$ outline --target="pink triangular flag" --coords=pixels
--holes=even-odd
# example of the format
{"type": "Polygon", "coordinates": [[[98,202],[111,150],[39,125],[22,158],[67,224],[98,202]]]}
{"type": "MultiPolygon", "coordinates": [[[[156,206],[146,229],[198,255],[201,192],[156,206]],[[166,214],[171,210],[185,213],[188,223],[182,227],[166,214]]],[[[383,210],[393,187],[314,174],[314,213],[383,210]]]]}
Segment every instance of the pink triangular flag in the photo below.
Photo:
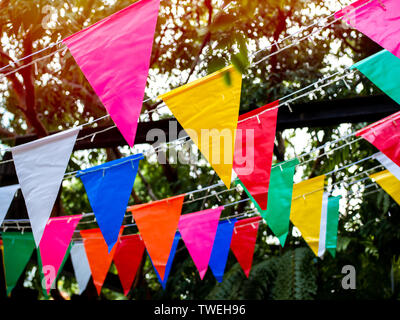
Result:
{"type": "Polygon", "coordinates": [[[214,209],[210,209],[194,213],[181,216],[178,227],[184,242],[200,274],[200,278],[203,279],[207,271],[208,266],[220,217],[222,211],[225,207],[221,207],[214,209]]]}
{"type": "Polygon", "coordinates": [[[140,114],[146,85],[155,30],[158,14],[160,0],[141,0],[81,31],[63,40],[64,44],[68,47],[77,63],[129,145],[133,146],[135,139],[138,119],[140,114]]]}
{"type": "Polygon", "coordinates": [[[71,241],[74,231],[82,216],[80,215],[73,216],[54,218],[49,219],[46,226],[39,246],[45,280],[45,285],[48,294],[57,275],[71,241]]]}
{"type": "Polygon", "coordinates": [[[259,225],[262,218],[260,217],[252,217],[254,218],[244,219],[239,221],[235,223],[234,231],[231,242],[231,249],[243,270],[247,278],[248,278],[251,270],[258,231],[259,225]]]}
{"type": "Polygon", "coordinates": [[[400,0],[358,0],[336,13],[335,18],[340,18],[349,24],[395,55],[400,58],[400,39],[399,41],[400,23],[399,15],[400,9],[400,0]]]}

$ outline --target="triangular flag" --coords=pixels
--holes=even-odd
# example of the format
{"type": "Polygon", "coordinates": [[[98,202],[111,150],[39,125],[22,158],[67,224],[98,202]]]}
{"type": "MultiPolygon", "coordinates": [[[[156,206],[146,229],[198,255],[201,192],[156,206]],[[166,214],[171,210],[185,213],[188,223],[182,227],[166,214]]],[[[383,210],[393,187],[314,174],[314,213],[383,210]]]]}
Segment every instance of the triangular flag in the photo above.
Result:
{"type": "Polygon", "coordinates": [[[322,208],[322,203],[324,191],[324,186],[325,176],[323,175],[299,183],[294,185],[293,192],[293,197],[290,217],[292,222],[300,231],[304,239],[313,251],[315,255],[318,255],[319,241],[320,227],[322,208]]]}
{"type": "Polygon", "coordinates": [[[336,20],[340,18],[352,26],[395,55],[400,58],[400,42],[398,36],[400,32],[400,21],[398,17],[400,10],[400,2],[397,0],[359,0],[339,11],[335,15],[336,20]]]}
{"type": "Polygon", "coordinates": [[[387,170],[383,170],[385,171],[380,172],[370,175],[370,178],[376,181],[385,191],[386,192],[400,205],[400,181],[392,174],[387,170]]]}
{"type": "Polygon", "coordinates": [[[375,153],[374,158],[377,160],[392,174],[399,180],[400,180],[400,167],[397,165],[385,155],[382,153],[380,152],[376,154],[375,153]]]}
{"type": "Polygon", "coordinates": [[[76,139],[81,127],[78,127],[49,136],[29,143],[12,148],[12,153],[15,167],[19,182],[25,201],[36,245],[38,247],[48,219],[49,218],[58,194],[76,139]]]}
{"type": "Polygon", "coordinates": [[[132,212],[135,221],[150,257],[155,267],[161,276],[161,280],[164,280],[165,270],[168,260],[181,213],[184,198],[184,194],[176,197],[166,199],[145,204],[133,206],[128,208],[128,211],[132,212]]]}
{"type": "Polygon", "coordinates": [[[84,245],[83,242],[74,242],[70,252],[71,254],[71,258],[75,276],[78,284],[79,290],[79,294],[82,294],[85,290],[89,281],[91,276],[91,272],[84,245]]]}
{"type": "Polygon", "coordinates": [[[261,220],[261,217],[256,217],[237,221],[235,224],[234,230],[231,242],[231,248],[236,258],[243,270],[246,276],[249,277],[253,260],[254,253],[255,247],[258,231],[259,224],[261,220]]]}
{"type": "Polygon", "coordinates": [[[241,181],[256,202],[262,210],[267,210],[268,194],[268,190],[270,182],[270,175],[272,162],[277,120],[279,100],[263,107],[247,113],[239,117],[238,128],[236,138],[233,168],[241,181]]]}
{"type": "Polygon", "coordinates": [[[75,230],[82,216],[80,214],[75,216],[61,217],[48,219],[48,221],[39,246],[40,254],[45,280],[47,294],[49,294],[51,287],[55,280],[63,260],[65,256],[75,230]]]}
{"type": "Polygon", "coordinates": [[[221,283],[222,282],[228,257],[231,244],[232,236],[235,224],[238,221],[234,218],[227,221],[221,221],[218,226],[213,248],[210,259],[209,265],[217,281],[221,283]]]}
{"type": "Polygon", "coordinates": [[[10,185],[12,186],[8,186],[2,187],[0,189],[0,225],[2,224],[5,217],[14,197],[16,192],[20,187],[19,185],[10,185]]]}
{"type": "Polygon", "coordinates": [[[336,256],[337,240],[338,233],[339,213],[339,204],[341,197],[337,196],[338,197],[330,197],[328,201],[327,220],[326,238],[325,243],[326,250],[334,257],[336,256]]]}
{"type": "MultiPolygon", "coordinates": [[[[154,269],[158,279],[162,286],[163,290],[166,290],[166,286],[168,278],[170,273],[177,248],[181,237],[179,232],[176,232],[171,249],[168,260],[165,270],[164,280],[161,280],[161,278],[158,272],[155,268],[154,269]]],[[[151,262],[153,266],[154,267],[154,265],[152,261],[150,256],[149,256],[151,262]]]]}
{"type": "MultiPolygon", "coordinates": [[[[86,253],[89,263],[94,284],[96,287],[98,295],[100,295],[101,289],[105,280],[110,267],[117,247],[116,245],[112,248],[111,252],[108,252],[108,248],[102,235],[100,229],[91,229],[87,230],[81,230],[80,233],[83,239],[84,244],[86,253]]],[[[121,227],[119,236],[123,231],[123,227],[121,227]]]]}
{"type": "Polygon", "coordinates": [[[298,159],[294,159],[289,161],[281,163],[272,167],[270,179],[271,188],[269,188],[268,199],[268,206],[267,210],[262,210],[254,200],[246,188],[240,180],[238,182],[244,189],[271,230],[278,238],[282,247],[284,246],[289,231],[291,206],[292,202],[293,183],[293,179],[296,167],[299,163],[298,159]]]}
{"type": "Polygon", "coordinates": [[[210,75],[190,83],[161,96],[178,121],[211,165],[225,185],[229,188],[231,181],[235,139],[239,113],[242,81],[242,76],[233,66],[229,66],[210,75]]]}
{"type": "Polygon", "coordinates": [[[399,104],[400,104],[400,83],[398,79],[398,75],[400,74],[400,59],[388,51],[384,50],[378,53],[359,62],[351,67],[351,69],[357,68],[361,72],[371,81],[378,87],[386,94],[399,104]]]}
{"type": "Polygon", "coordinates": [[[143,241],[139,235],[132,234],[134,235],[127,235],[121,237],[116,250],[113,260],[118,272],[118,273],[125,295],[129,293],[136,275],[138,269],[142,260],[145,247],[143,241]]]}
{"type": "Polygon", "coordinates": [[[366,140],[372,144],[389,158],[396,164],[400,167],[400,132],[399,128],[400,124],[400,111],[394,114],[372,124],[362,129],[356,133],[356,136],[362,136],[366,140]]]}
{"type": "Polygon", "coordinates": [[[328,204],[329,194],[330,193],[324,192],[323,196],[322,205],[321,215],[320,228],[319,240],[318,257],[322,257],[325,253],[326,249],[325,244],[326,246],[327,225],[328,211],[328,204]]]}
{"type": "Polygon", "coordinates": [[[117,241],[120,228],[122,224],[139,166],[139,161],[144,158],[142,154],[138,154],[108,162],[103,164],[86,170],[80,171],[77,175],[82,181],[85,187],[87,195],[96,218],[99,227],[108,246],[109,252],[117,241]]]}
{"type": "Polygon", "coordinates": [[[184,242],[199,272],[202,281],[207,271],[208,265],[212,250],[220,216],[224,207],[218,207],[220,208],[210,209],[194,213],[182,215],[180,219],[178,227],[184,242]]]}
{"type": "Polygon", "coordinates": [[[68,47],[72,55],[129,145],[133,146],[135,139],[138,119],[141,111],[148,74],[155,30],[159,9],[160,0],[141,0],[79,32],[63,40],[64,44],[68,47]]]}
{"type": "Polygon", "coordinates": [[[35,248],[35,242],[32,233],[27,232],[23,233],[17,232],[2,232],[3,248],[4,248],[3,255],[4,266],[7,291],[8,296],[14,288],[18,281],[21,275],[30,259],[35,248]]]}

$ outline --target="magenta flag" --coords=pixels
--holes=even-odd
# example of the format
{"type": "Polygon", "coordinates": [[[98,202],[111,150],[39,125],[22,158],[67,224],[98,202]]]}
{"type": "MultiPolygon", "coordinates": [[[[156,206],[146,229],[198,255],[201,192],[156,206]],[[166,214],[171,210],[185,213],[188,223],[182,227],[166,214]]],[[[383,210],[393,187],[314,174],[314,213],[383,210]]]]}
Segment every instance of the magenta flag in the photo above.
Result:
{"type": "Polygon", "coordinates": [[[63,40],[63,42],[69,49],[78,65],[97,94],[128,144],[132,147],[135,140],[138,119],[141,111],[148,74],[153,43],[159,8],[160,0],[141,0],[79,32],[63,40]]]}
{"type": "Polygon", "coordinates": [[[182,215],[179,221],[179,225],[178,227],[184,242],[200,274],[200,278],[203,279],[207,271],[208,265],[211,255],[215,238],[220,216],[224,207],[220,207],[215,209],[210,209],[194,213],[182,215]]]}
{"type": "Polygon", "coordinates": [[[44,274],[47,293],[49,293],[52,285],[56,278],[60,267],[64,259],[67,250],[70,244],[74,231],[82,216],[80,215],[76,215],[74,216],[70,216],[54,218],[49,219],[46,226],[39,246],[41,259],[43,268],[43,274],[44,274]]]}
{"type": "Polygon", "coordinates": [[[335,15],[336,18],[340,18],[352,26],[395,55],[400,58],[400,40],[399,36],[400,32],[400,0],[359,0],[339,11],[335,15]]]}

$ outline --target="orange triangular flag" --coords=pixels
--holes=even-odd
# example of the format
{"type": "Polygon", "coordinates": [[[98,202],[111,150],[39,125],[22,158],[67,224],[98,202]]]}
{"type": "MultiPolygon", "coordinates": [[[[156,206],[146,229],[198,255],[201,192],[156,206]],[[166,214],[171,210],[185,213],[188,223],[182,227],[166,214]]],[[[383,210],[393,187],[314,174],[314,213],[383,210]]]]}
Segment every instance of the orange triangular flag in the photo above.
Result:
{"type": "Polygon", "coordinates": [[[164,280],[164,275],[166,267],[179,221],[184,198],[184,195],[179,196],[145,204],[133,206],[128,208],[128,211],[131,211],[142,238],[143,238],[146,248],[152,261],[162,280],[164,280]]]}
{"type": "MultiPolygon", "coordinates": [[[[97,292],[100,296],[101,289],[105,280],[114,256],[117,247],[116,244],[108,254],[108,247],[105,241],[99,228],[97,229],[81,230],[80,233],[84,243],[86,253],[90,267],[94,284],[96,286],[97,292]]],[[[123,229],[121,226],[119,237],[121,236],[123,229]]]]}

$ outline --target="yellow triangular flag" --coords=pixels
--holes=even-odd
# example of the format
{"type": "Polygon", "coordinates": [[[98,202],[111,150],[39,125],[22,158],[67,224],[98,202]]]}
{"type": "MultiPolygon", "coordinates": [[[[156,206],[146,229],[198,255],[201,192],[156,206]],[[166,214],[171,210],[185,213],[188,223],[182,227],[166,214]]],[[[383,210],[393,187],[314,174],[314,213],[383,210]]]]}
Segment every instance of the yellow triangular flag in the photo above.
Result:
{"type": "Polygon", "coordinates": [[[239,114],[242,80],[242,76],[233,66],[229,66],[210,75],[178,88],[159,97],[165,102],[176,118],[225,184],[229,188],[231,183],[232,169],[236,132],[239,114]],[[229,76],[230,81],[226,81],[229,76]]]}
{"type": "Polygon", "coordinates": [[[316,256],[318,255],[319,241],[320,228],[322,205],[324,190],[324,184],[325,176],[323,175],[299,183],[294,185],[290,218],[292,222],[300,231],[304,239],[308,244],[316,256]]]}
{"type": "Polygon", "coordinates": [[[383,170],[385,171],[380,172],[370,175],[370,178],[375,180],[382,188],[383,189],[400,205],[400,181],[391,173],[387,170],[383,170]]]}

